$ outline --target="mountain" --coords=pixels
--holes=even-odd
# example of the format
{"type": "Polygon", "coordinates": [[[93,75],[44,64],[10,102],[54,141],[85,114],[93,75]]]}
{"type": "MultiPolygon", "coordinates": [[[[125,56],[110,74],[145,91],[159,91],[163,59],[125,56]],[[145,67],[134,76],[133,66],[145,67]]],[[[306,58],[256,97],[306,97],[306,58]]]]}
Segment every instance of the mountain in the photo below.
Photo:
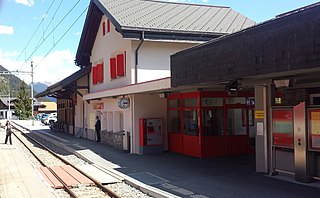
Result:
{"type": "MultiPolygon", "coordinates": [[[[21,82],[24,82],[21,79],[14,75],[8,75],[0,74],[0,96],[7,96],[9,93],[10,91],[10,96],[12,97],[16,97],[19,90],[19,89],[21,82]]],[[[1,65],[0,66],[0,72],[4,72],[3,71],[7,72],[8,70],[1,65]]]]}
{"type": "Polygon", "coordinates": [[[47,84],[39,82],[34,82],[34,91],[39,93],[45,91],[48,86],[47,84]]]}
{"type": "MultiPolygon", "coordinates": [[[[20,85],[23,81],[21,79],[14,75],[9,75],[5,74],[5,75],[0,73],[0,97],[7,97],[9,94],[10,91],[10,97],[16,97],[19,90],[20,85]]],[[[34,96],[38,93],[43,91],[49,86],[47,85],[39,82],[34,84],[34,96]]],[[[55,98],[45,97],[43,98],[38,98],[39,101],[56,101],[56,99],[55,98]]],[[[4,67],[1,64],[0,67],[0,72],[4,72],[3,71],[7,72],[10,70],[8,70],[4,67]]],[[[29,85],[30,94],[31,93],[31,89],[29,85]]]]}
{"type": "MultiPolygon", "coordinates": [[[[38,93],[45,91],[47,89],[48,85],[44,83],[39,82],[35,82],[34,85],[34,91],[38,93]]],[[[44,98],[39,98],[39,101],[43,101],[45,102],[52,101],[56,102],[56,98],[48,97],[42,97],[44,98]]]]}

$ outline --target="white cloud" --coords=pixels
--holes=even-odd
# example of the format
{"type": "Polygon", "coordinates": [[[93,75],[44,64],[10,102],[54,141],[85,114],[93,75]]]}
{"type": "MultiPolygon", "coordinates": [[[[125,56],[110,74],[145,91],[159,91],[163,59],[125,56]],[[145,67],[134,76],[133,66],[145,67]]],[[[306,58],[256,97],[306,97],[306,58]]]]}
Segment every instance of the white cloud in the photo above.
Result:
{"type": "Polygon", "coordinates": [[[6,34],[10,35],[14,33],[14,28],[11,26],[0,25],[0,36],[2,34],[6,34]]]}
{"type": "MultiPolygon", "coordinates": [[[[51,52],[44,60],[42,56],[37,56],[33,57],[34,73],[34,82],[42,82],[50,85],[62,80],[63,79],[75,72],[80,68],[74,65],[75,54],[74,56],[68,48],[63,50],[51,52]]],[[[31,71],[31,65],[30,61],[26,63],[23,61],[16,61],[16,56],[17,58],[18,53],[14,52],[3,52],[0,48],[0,64],[6,68],[10,71],[14,71],[18,70],[25,71],[31,71]],[[17,55],[15,56],[8,56],[10,55],[17,55]]],[[[31,78],[29,75],[17,76],[29,83],[31,82],[31,78]]]]}
{"type": "Polygon", "coordinates": [[[21,4],[22,4],[28,7],[32,7],[34,4],[34,0],[15,0],[16,3],[21,4]]]}

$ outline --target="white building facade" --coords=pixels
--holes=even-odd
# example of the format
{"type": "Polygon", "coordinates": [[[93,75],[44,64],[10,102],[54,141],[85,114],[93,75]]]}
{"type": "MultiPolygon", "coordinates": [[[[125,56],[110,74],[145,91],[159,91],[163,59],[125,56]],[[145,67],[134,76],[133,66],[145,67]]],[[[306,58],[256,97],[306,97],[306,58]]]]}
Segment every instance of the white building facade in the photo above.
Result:
{"type": "Polygon", "coordinates": [[[96,140],[96,135],[94,130],[95,116],[99,117],[101,121],[101,132],[102,142],[138,154],[142,154],[143,138],[140,131],[144,130],[141,119],[156,119],[161,120],[162,126],[160,131],[163,142],[160,150],[167,150],[167,101],[166,96],[172,89],[170,79],[170,55],[182,50],[192,47],[209,40],[251,26],[254,22],[229,8],[199,5],[137,0],[129,1],[117,0],[119,1],[96,0],[91,2],[77,52],[76,63],[82,67],[92,66],[91,73],[85,78],[77,80],[77,84],[89,84],[88,91],[77,95],[77,102],[75,106],[75,131],[86,129],[82,136],[89,139],[96,140]]]}

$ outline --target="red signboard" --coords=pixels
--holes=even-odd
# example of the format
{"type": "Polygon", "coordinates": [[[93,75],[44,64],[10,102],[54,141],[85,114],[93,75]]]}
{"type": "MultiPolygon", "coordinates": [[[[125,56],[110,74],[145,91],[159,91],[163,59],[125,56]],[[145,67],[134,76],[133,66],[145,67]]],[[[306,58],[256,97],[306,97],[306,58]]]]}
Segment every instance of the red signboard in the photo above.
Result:
{"type": "Polygon", "coordinates": [[[320,150],[320,109],[313,109],[309,110],[309,126],[310,142],[311,148],[315,149],[320,150]]]}
{"type": "Polygon", "coordinates": [[[272,124],[273,140],[273,144],[275,145],[282,146],[293,147],[293,113],[291,109],[273,109],[272,112],[272,124]]]}
{"type": "Polygon", "coordinates": [[[104,103],[102,102],[100,103],[94,103],[93,105],[93,109],[96,110],[103,110],[104,108],[104,103]]]}

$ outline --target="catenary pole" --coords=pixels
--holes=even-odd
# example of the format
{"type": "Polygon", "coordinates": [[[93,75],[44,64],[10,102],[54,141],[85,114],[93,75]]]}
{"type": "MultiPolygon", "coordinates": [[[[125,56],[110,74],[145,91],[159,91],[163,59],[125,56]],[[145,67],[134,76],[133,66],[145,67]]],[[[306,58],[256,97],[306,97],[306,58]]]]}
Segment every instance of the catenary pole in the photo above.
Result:
{"type": "Polygon", "coordinates": [[[31,92],[32,106],[32,113],[31,117],[32,121],[32,126],[34,126],[34,103],[33,88],[33,61],[31,61],[31,92]]]}

